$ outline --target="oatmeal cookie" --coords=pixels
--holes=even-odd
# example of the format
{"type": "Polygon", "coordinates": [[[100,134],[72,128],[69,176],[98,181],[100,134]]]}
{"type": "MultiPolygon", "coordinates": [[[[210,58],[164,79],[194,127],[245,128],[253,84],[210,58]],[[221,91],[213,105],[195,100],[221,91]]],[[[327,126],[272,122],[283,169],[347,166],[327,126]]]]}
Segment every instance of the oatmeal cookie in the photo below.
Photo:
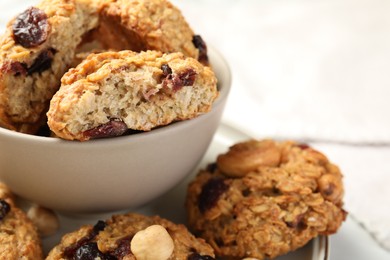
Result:
{"type": "Polygon", "coordinates": [[[163,260],[168,259],[184,260],[207,259],[214,259],[213,249],[202,239],[195,238],[187,229],[184,225],[176,224],[157,216],[150,217],[132,213],[121,215],[115,215],[110,219],[104,222],[100,221],[94,226],[89,225],[81,227],[79,230],[68,234],[63,237],[59,245],[53,248],[49,254],[46,260],[63,259],[83,259],[88,255],[92,259],[124,259],[134,260],[155,259],[163,260]]]}
{"type": "Polygon", "coordinates": [[[66,71],[78,61],[77,53],[95,50],[130,50],[137,51],[153,49],[163,52],[181,52],[185,55],[199,60],[205,64],[208,62],[206,45],[200,36],[194,34],[179,10],[166,0],[72,0],[43,0],[39,5],[29,8],[10,21],[4,34],[0,40],[0,126],[16,131],[33,134],[46,122],[45,114],[50,100],[59,87],[61,78],[66,71]]]}
{"type": "Polygon", "coordinates": [[[41,244],[37,231],[35,227],[23,211],[15,206],[12,195],[8,188],[2,183],[0,183],[0,259],[17,259],[38,260],[43,259],[41,244]]]}
{"type": "Polygon", "coordinates": [[[336,232],[346,217],[346,213],[342,207],[343,188],[342,181],[342,175],[337,166],[329,162],[324,155],[308,146],[289,141],[283,142],[277,142],[270,140],[252,140],[233,145],[227,153],[218,156],[217,162],[200,171],[196,178],[189,185],[186,199],[189,227],[197,235],[205,239],[215,250],[217,256],[237,258],[252,257],[259,259],[273,258],[303,246],[313,238],[319,235],[328,235],[336,232]]]}
{"type": "Polygon", "coordinates": [[[9,22],[5,33],[0,40],[0,126],[13,130],[28,133],[35,133],[45,120],[44,116],[47,110],[49,101],[60,85],[60,79],[69,67],[74,58],[77,47],[82,41],[83,36],[98,25],[98,10],[93,1],[83,0],[43,0],[41,3],[24,11],[9,22]]]}
{"type": "Polygon", "coordinates": [[[195,35],[178,8],[166,0],[106,0],[100,10],[100,26],[95,32],[95,36],[105,49],[142,51],[151,50],[157,50],[164,53],[181,52],[186,56],[197,59],[206,65],[208,61],[207,52],[207,46],[199,35],[195,35]]]}
{"type": "Polygon", "coordinates": [[[190,119],[210,110],[213,102],[218,95],[217,86],[217,80],[212,70],[194,59],[186,57],[180,53],[163,54],[156,51],[150,51],[138,53],[129,51],[92,54],[78,66],[66,73],[62,79],[62,84],[60,89],[51,100],[50,108],[47,114],[49,127],[59,138],[84,141],[89,139],[122,135],[130,129],[144,131],[148,131],[155,127],[165,125],[174,121],[190,119]]]}

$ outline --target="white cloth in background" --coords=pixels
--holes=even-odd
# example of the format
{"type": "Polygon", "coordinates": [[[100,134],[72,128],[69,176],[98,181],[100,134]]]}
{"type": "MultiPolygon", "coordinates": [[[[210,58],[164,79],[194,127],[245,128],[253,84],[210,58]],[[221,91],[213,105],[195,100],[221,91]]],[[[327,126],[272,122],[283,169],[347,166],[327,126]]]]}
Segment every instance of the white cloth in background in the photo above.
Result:
{"type": "MultiPolygon", "coordinates": [[[[390,250],[390,135],[390,1],[384,0],[247,0],[172,0],[182,11],[195,31],[224,55],[230,64],[233,75],[233,87],[223,120],[255,137],[289,138],[313,141],[313,145],[323,152],[342,169],[345,176],[346,198],[346,208],[357,220],[361,222],[383,247],[390,250]]],[[[4,31],[6,22],[13,16],[39,0],[0,0],[0,34],[4,31]]]]}
{"type": "Polygon", "coordinates": [[[236,124],[254,135],[336,141],[354,143],[390,143],[390,18],[389,14],[390,2],[386,0],[328,0],[260,1],[230,0],[208,1],[202,0],[180,1],[175,2],[183,11],[195,31],[203,36],[207,42],[218,48],[229,62],[233,73],[233,87],[232,95],[225,114],[225,121],[236,124]]]}

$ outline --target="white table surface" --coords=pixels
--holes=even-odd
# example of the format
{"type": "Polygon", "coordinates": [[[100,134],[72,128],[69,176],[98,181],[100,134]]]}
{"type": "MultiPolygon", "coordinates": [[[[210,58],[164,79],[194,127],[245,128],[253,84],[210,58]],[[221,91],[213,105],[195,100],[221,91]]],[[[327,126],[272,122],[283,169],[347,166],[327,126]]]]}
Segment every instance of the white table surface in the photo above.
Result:
{"type": "Polygon", "coordinates": [[[349,218],[343,225],[336,235],[330,236],[330,260],[347,260],[351,259],[356,260],[390,260],[390,252],[385,250],[378,245],[367,232],[360,227],[355,221],[349,218]]]}
{"type": "MultiPolygon", "coordinates": [[[[230,63],[233,74],[233,88],[223,120],[227,123],[255,137],[293,138],[316,141],[314,145],[326,154],[341,167],[345,175],[346,197],[346,208],[359,215],[365,216],[358,204],[371,203],[371,220],[377,213],[378,221],[388,218],[379,207],[390,207],[390,197],[387,187],[390,182],[382,181],[390,175],[390,109],[386,98],[390,96],[389,80],[390,54],[390,35],[389,2],[385,0],[319,0],[315,1],[303,0],[213,0],[172,0],[180,8],[195,31],[223,53],[230,63]],[[384,191],[364,196],[367,191],[378,188],[384,191]],[[314,114],[315,108],[326,106],[322,113],[314,114]],[[334,85],[339,90],[324,88],[323,84],[334,85]],[[323,59],[327,51],[332,59],[323,59]],[[312,110],[300,105],[312,105],[312,110]],[[277,42],[270,41],[274,35],[277,42]],[[303,18],[294,22],[294,17],[303,18]],[[303,30],[295,30],[296,25],[303,30]],[[295,95],[299,92],[308,95],[295,95]]],[[[378,260],[390,260],[390,251],[385,250],[355,221],[349,217],[336,235],[331,236],[330,260],[352,259],[357,260],[373,259],[378,260]]],[[[3,32],[5,23],[14,15],[37,0],[0,0],[0,32],[3,32]]],[[[375,222],[367,223],[375,227],[375,222]]]]}

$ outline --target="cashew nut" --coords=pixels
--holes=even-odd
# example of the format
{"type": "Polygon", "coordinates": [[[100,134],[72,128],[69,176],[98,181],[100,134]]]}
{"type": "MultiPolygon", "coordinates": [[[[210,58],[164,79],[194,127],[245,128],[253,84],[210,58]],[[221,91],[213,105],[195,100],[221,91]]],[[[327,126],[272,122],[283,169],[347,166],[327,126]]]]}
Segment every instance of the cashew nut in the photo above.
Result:
{"type": "Polygon", "coordinates": [[[250,140],[245,142],[239,143],[232,146],[227,153],[218,156],[217,161],[218,168],[226,175],[232,177],[240,177],[244,176],[248,173],[255,170],[260,167],[265,166],[277,166],[280,162],[281,156],[281,152],[277,145],[273,141],[269,140],[258,141],[256,140],[250,140]]]}

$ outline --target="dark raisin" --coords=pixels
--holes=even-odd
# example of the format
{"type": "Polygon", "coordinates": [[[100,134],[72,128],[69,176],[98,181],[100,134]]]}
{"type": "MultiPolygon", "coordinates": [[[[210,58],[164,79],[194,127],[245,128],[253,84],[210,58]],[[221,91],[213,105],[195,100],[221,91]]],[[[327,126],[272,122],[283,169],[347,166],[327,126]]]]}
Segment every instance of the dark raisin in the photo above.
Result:
{"type": "Polygon", "coordinates": [[[15,76],[19,76],[21,75],[25,76],[27,73],[27,65],[24,63],[22,63],[13,61],[11,62],[6,62],[1,66],[0,71],[4,73],[11,73],[15,76]]]}
{"type": "Polygon", "coordinates": [[[16,76],[22,75],[22,76],[26,75],[27,71],[26,70],[27,65],[24,63],[16,62],[12,62],[11,65],[11,70],[14,74],[16,76]]]}
{"type": "Polygon", "coordinates": [[[30,7],[22,13],[17,16],[13,24],[13,33],[15,42],[21,45],[26,48],[35,47],[41,44],[46,41],[50,27],[47,15],[41,10],[35,7],[30,7]]]}
{"type": "Polygon", "coordinates": [[[221,239],[223,238],[217,238],[216,237],[215,242],[218,247],[224,247],[225,246],[225,242],[221,239]]]}
{"type": "Polygon", "coordinates": [[[66,259],[73,259],[79,249],[80,248],[87,244],[98,235],[99,232],[103,230],[106,226],[106,222],[99,220],[94,226],[90,233],[73,244],[72,244],[64,249],[64,253],[63,254],[66,259]]]}
{"type": "Polygon", "coordinates": [[[206,44],[200,35],[194,35],[192,41],[195,47],[199,50],[199,54],[198,59],[201,63],[206,64],[208,64],[209,60],[208,59],[207,50],[207,46],[206,44]]]}
{"type": "Polygon", "coordinates": [[[172,90],[175,92],[179,90],[183,87],[183,85],[179,77],[178,78],[176,74],[170,81],[172,85],[172,90]]]}
{"type": "Polygon", "coordinates": [[[76,252],[80,247],[84,245],[90,241],[90,238],[87,236],[80,239],[74,243],[70,245],[65,248],[64,249],[63,255],[65,259],[73,259],[73,256],[74,258],[76,252]]]}
{"type": "Polygon", "coordinates": [[[181,89],[182,87],[187,86],[193,86],[197,73],[192,69],[190,68],[178,74],[173,76],[172,81],[172,89],[173,91],[177,91],[181,89]]]}
{"type": "Polygon", "coordinates": [[[299,143],[301,144],[299,144],[295,145],[303,150],[308,149],[311,147],[309,145],[304,143],[299,143]]]}
{"type": "Polygon", "coordinates": [[[85,137],[93,139],[111,137],[120,136],[124,134],[128,129],[127,125],[122,121],[118,119],[111,119],[110,121],[97,127],[91,129],[84,132],[83,134],[85,137]]]}
{"type": "Polygon", "coordinates": [[[221,195],[228,189],[228,185],[225,184],[223,179],[218,178],[211,178],[202,188],[202,190],[199,196],[199,202],[198,206],[201,212],[203,213],[209,209],[210,209],[215,206],[221,195]]]}
{"type": "Polygon", "coordinates": [[[247,189],[242,190],[242,194],[244,197],[248,197],[251,193],[251,191],[248,187],[247,189]]]}
{"type": "Polygon", "coordinates": [[[207,168],[206,168],[209,173],[214,173],[218,168],[217,163],[213,162],[215,163],[211,163],[207,165],[207,168]]]}
{"type": "Polygon", "coordinates": [[[131,254],[131,252],[130,243],[133,237],[134,236],[128,236],[120,239],[116,242],[117,246],[117,248],[110,254],[112,255],[119,259],[123,259],[126,256],[131,254]]]}
{"type": "Polygon", "coordinates": [[[296,229],[300,231],[305,229],[307,226],[305,222],[304,221],[304,214],[299,214],[294,221],[290,222],[286,222],[286,224],[288,227],[296,229]]]}
{"type": "Polygon", "coordinates": [[[173,71],[172,70],[168,64],[163,64],[161,67],[161,69],[163,73],[161,77],[161,81],[163,85],[163,88],[167,89],[168,84],[172,82],[173,74],[172,76],[173,71]]]}
{"type": "Polygon", "coordinates": [[[294,222],[286,222],[286,225],[291,228],[294,228],[295,226],[294,222]]]}
{"type": "Polygon", "coordinates": [[[187,260],[213,260],[216,259],[208,255],[199,255],[201,254],[194,252],[196,253],[191,253],[187,258],[187,260]]]}
{"type": "Polygon", "coordinates": [[[161,67],[162,73],[163,71],[163,76],[166,77],[172,74],[172,70],[168,64],[163,64],[161,67]]]}
{"type": "Polygon", "coordinates": [[[171,74],[172,72],[170,68],[166,68],[167,77],[166,75],[162,80],[163,88],[166,89],[168,88],[169,84],[171,84],[171,89],[175,92],[181,89],[182,87],[187,86],[193,86],[194,83],[196,78],[197,73],[191,68],[189,68],[177,74],[171,74]]]}
{"type": "Polygon", "coordinates": [[[301,231],[307,228],[307,224],[302,220],[298,222],[297,227],[298,230],[301,231]]]}
{"type": "Polygon", "coordinates": [[[325,188],[327,189],[322,190],[322,193],[326,196],[331,196],[334,192],[336,188],[335,184],[331,183],[329,183],[327,187],[325,188]]]}
{"type": "Polygon", "coordinates": [[[193,86],[197,73],[192,69],[190,68],[184,71],[179,73],[177,76],[180,80],[183,83],[180,83],[184,86],[193,86]]]}
{"type": "Polygon", "coordinates": [[[78,260],[93,260],[97,259],[106,260],[112,260],[116,259],[116,258],[109,254],[105,254],[103,253],[99,250],[96,242],[92,242],[84,245],[77,249],[77,250],[73,259],[78,260]]]}
{"type": "Polygon", "coordinates": [[[94,226],[93,228],[94,236],[98,234],[99,232],[104,230],[106,226],[107,225],[105,221],[99,220],[94,226]]]}
{"type": "Polygon", "coordinates": [[[54,55],[56,51],[54,49],[50,48],[51,49],[45,50],[41,53],[39,55],[35,60],[33,64],[29,67],[27,71],[29,75],[30,75],[37,72],[38,73],[40,73],[50,68],[54,55]]]}
{"type": "Polygon", "coordinates": [[[44,51],[38,55],[33,64],[29,67],[28,68],[27,64],[13,61],[11,62],[7,62],[2,65],[0,69],[2,72],[9,73],[13,73],[14,76],[24,75],[30,75],[37,72],[38,73],[42,72],[50,68],[56,50],[55,50],[51,48],[49,49],[44,51]]]}
{"type": "Polygon", "coordinates": [[[1,199],[0,200],[0,221],[4,219],[9,212],[11,208],[9,204],[5,200],[1,199]]]}
{"type": "Polygon", "coordinates": [[[280,189],[279,189],[275,187],[273,187],[272,190],[273,194],[278,195],[282,194],[281,193],[280,189]]]}

